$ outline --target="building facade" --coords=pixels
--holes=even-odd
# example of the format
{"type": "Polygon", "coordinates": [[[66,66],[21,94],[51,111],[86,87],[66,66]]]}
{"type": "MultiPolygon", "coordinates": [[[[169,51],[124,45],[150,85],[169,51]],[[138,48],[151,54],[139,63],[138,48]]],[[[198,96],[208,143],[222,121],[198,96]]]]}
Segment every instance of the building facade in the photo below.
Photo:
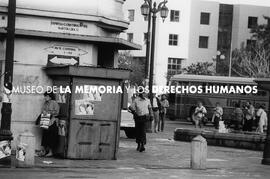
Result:
{"type": "MultiPolygon", "coordinates": [[[[267,23],[263,16],[270,16],[270,7],[259,6],[248,4],[237,4],[238,1],[206,0],[186,0],[182,1],[176,0],[169,0],[166,5],[170,11],[168,16],[163,23],[158,14],[157,23],[155,53],[154,78],[154,83],[158,85],[165,85],[167,81],[166,77],[170,74],[175,74],[180,72],[182,68],[197,62],[212,62],[215,58],[217,62],[217,72],[224,69],[224,67],[218,68],[218,60],[224,60],[229,64],[231,49],[240,48],[242,43],[246,44],[252,42],[250,30],[252,26],[259,24],[263,24],[267,23]]],[[[125,16],[130,22],[129,29],[125,31],[122,35],[126,39],[142,45],[143,49],[140,51],[132,52],[133,56],[144,58],[146,53],[145,50],[145,41],[147,29],[147,20],[141,14],[140,7],[144,1],[137,1],[127,0],[124,6],[125,16]]]]}
{"type": "MultiPolygon", "coordinates": [[[[44,89],[52,85],[52,79],[47,75],[43,69],[50,62],[54,61],[60,64],[67,62],[72,64],[73,62],[81,66],[108,67],[112,68],[117,66],[117,61],[116,56],[119,49],[124,50],[140,48],[139,46],[119,38],[120,33],[127,29],[129,24],[124,18],[122,7],[125,1],[123,0],[93,0],[89,1],[85,0],[78,2],[74,0],[69,1],[59,0],[58,1],[46,0],[35,1],[29,0],[17,0],[16,11],[15,34],[14,64],[13,87],[40,86],[44,89]]],[[[12,113],[11,130],[15,140],[20,133],[26,130],[32,131],[37,139],[36,149],[40,147],[40,141],[41,131],[39,127],[35,126],[35,120],[41,112],[41,108],[44,101],[42,93],[36,93],[32,91],[28,93],[13,94],[12,101],[12,113]]],[[[6,28],[7,26],[8,0],[0,0],[0,62],[2,67],[5,61],[6,28]]],[[[0,73],[3,74],[4,69],[2,68],[0,73]]]]}

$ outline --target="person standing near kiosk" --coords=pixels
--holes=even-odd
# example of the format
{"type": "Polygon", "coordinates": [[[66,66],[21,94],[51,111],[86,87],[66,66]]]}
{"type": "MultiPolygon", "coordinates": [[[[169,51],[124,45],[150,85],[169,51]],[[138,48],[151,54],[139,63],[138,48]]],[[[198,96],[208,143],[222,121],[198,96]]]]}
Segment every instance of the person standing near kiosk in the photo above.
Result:
{"type": "Polygon", "coordinates": [[[53,152],[54,152],[57,146],[58,142],[58,118],[56,117],[59,113],[59,106],[57,102],[55,100],[55,95],[51,92],[45,92],[44,95],[45,102],[42,108],[42,112],[41,116],[45,115],[49,115],[50,117],[49,125],[47,129],[44,128],[43,131],[42,141],[41,145],[44,147],[45,153],[42,154],[45,155],[47,157],[53,156],[53,152]]]}
{"type": "Polygon", "coordinates": [[[146,122],[150,119],[148,118],[153,117],[151,104],[149,99],[146,98],[146,94],[144,93],[139,93],[137,99],[136,97],[129,108],[132,112],[134,114],[135,122],[136,138],[136,142],[138,145],[136,150],[142,152],[145,151],[146,139],[146,122]]]}

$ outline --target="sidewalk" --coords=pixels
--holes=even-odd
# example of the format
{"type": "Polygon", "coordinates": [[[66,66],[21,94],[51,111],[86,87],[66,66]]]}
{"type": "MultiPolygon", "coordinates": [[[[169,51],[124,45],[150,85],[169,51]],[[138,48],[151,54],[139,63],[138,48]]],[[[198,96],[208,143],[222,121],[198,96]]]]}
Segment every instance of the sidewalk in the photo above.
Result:
{"type": "Polygon", "coordinates": [[[146,152],[141,153],[136,151],[136,143],[131,139],[127,139],[123,131],[121,131],[121,135],[120,146],[117,160],[108,161],[102,160],[75,160],[44,158],[37,158],[36,163],[36,167],[31,169],[12,168],[6,169],[0,169],[0,178],[21,178],[25,179],[32,178],[103,178],[201,178],[269,178],[270,174],[270,166],[261,165],[262,152],[220,147],[208,146],[207,170],[193,170],[189,169],[190,165],[190,143],[173,141],[173,132],[175,128],[192,128],[192,125],[187,125],[174,121],[166,121],[166,128],[164,133],[153,133],[147,134],[148,139],[146,148],[146,152]],[[51,164],[47,164],[41,163],[45,160],[54,162],[51,164]]]}

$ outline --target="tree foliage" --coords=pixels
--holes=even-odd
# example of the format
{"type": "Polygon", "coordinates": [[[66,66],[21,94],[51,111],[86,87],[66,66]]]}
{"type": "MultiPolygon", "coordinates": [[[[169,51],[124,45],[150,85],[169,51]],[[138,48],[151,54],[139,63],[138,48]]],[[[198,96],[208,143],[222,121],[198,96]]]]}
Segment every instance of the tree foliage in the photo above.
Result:
{"type": "MultiPolygon", "coordinates": [[[[235,49],[232,54],[232,73],[237,76],[254,77],[259,78],[266,77],[270,77],[270,71],[269,67],[270,63],[270,25],[268,22],[267,24],[257,25],[259,26],[255,27],[251,30],[253,43],[248,46],[248,45],[244,46],[243,43],[240,49],[235,49]]],[[[269,17],[264,17],[267,21],[270,19],[269,17]]]]}
{"type": "Polygon", "coordinates": [[[252,38],[256,39],[257,43],[258,43],[262,46],[261,47],[265,48],[269,48],[270,46],[270,17],[264,16],[263,15],[264,19],[268,22],[266,24],[262,24],[255,27],[251,29],[252,37],[252,38]]]}
{"type": "Polygon", "coordinates": [[[213,63],[207,62],[196,62],[198,63],[193,63],[189,66],[187,66],[187,67],[183,69],[183,72],[188,74],[203,75],[213,75],[214,73],[213,67],[213,63]]]}
{"type": "Polygon", "coordinates": [[[140,85],[142,84],[145,77],[145,60],[141,58],[136,58],[131,55],[129,51],[122,51],[124,52],[119,52],[118,57],[118,67],[131,70],[130,81],[131,85],[140,85]]]}
{"type": "Polygon", "coordinates": [[[263,44],[257,43],[256,42],[255,46],[251,49],[247,47],[242,47],[233,51],[232,66],[232,73],[236,75],[236,76],[249,77],[261,78],[266,77],[270,77],[270,72],[269,67],[270,63],[269,58],[270,60],[270,50],[263,47],[263,44]]]}

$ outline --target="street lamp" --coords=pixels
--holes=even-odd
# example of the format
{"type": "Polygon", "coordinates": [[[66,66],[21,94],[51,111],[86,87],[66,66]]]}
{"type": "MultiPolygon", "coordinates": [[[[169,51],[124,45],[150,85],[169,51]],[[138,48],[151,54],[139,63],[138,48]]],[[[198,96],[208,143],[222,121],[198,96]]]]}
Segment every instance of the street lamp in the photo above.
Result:
{"type": "Polygon", "coordinates": [[[149,14],[150,10],[148,3],[145,1],[144,4],[141,5],[141,13],[143,16],[147,16],[149,14]]]}
{"type": "Polygon", "coordinates": [[[216,62],[216,73],[218,71],[218,67],[219,65],[218,64],[219,60],[225,60],[225,58],[226,58],[224,54],[223,54],[219,51],[217,51],[216,56],[213,56],[213,58],[216,62]]]}
{"type": "MultiPolygon", "coordinates": [[[[157,4],[155,1],[152,5],[152,0],[145,0],[144,4],[141,5],[141,14],[144,16],[146,16],[152,13],[152,30],[151,49],[151,54],[150,65],[149,84],[149,88],[151,104],[153,104],[153,99],[152,101],[153,96],[152,92],[153,80],[154,62],[155,44],[155,40],[156,22],[156,15],[159,11],[160,13],[160,15],[164,23],[165,18],[168,16],[169,9],[166,6],[167,0],[165,0],[157,5],[157,4]]],[[[149,18],[151,18],[150,15],[149,18]]]]}
{"type": "MultiPolygon", "coordinates": [[[[149,66],[150,56],[149,58],[150,54],[150,37],[151,31],[150,33],[151,29],[151,13],[148,3],[145,1],[143,5],[141,7],[141,12],[145,17],[149,17],[147,18],[148,20],[147,37],[146,42],[146,50],[145,67],[145,81],[149,81],[149,66]]],[[[152,4],[152,0],[150,0],[150,4],[152,4]]],[[[148,83],[147,84],[148,86],[148,83]]]]}
{"type": "MultiPolygon", "coordinates": [[[[226,60],[226,66],[228,66],[228,76],[231,77],[232,69],[232,46],[231,44],[230,50],[231,51],[227,53],[226,51],[222,50],[224,54],[225,52],[226,54],[226,56],[225,55],[220,52],[222,51],[217,51],[217,52],[216,56],[213,56],[213,59],[216,60],[216,63],[217,64],[218,61],[220,60],[224,61],[226,57],[227,55],[227,59],[229,56],[229,63],[228,65],[226,60]],[[217,58],[218,57],[220,58],[217,58]]],[[[221,65],[216,65],[216,70],[217,73],[218,70],[217,69],[221,69],[217,67],[221,65]]],[[[221,67],[224,68],[224,66],[221,67]]]]}

